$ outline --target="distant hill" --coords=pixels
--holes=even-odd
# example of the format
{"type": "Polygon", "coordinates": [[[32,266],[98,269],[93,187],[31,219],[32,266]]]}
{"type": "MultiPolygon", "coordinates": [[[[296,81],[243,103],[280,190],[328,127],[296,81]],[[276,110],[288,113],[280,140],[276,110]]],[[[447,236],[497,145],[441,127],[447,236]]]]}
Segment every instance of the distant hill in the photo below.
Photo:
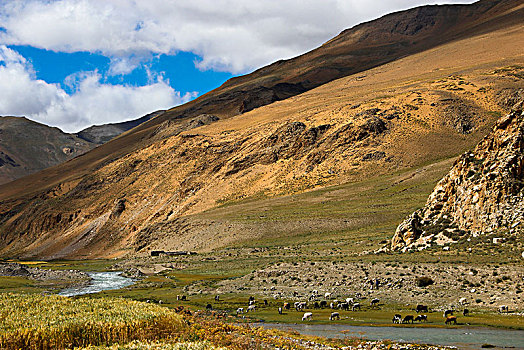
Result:
{"type": "MultiPolygon", "coordinates": [[[[402,201],[394,202],[400,217],[389,214],[381,207],[366,201],[366,191],[362,197],[362,215],[348,220],[351,210],[345,207],[336,208],[338,219],[315,220],[320,213],[312,213],[305,222],[296,219],[303,209],[283,207],[276,220],[265,220],[269,205],[264,199],[291,196],[322,188],[390,175],[397,172],[442,162],[473,148],[490,130],[498,118],[509,110],[508,99],[523,85],[524,55],[521,48],[524,37],[522,0],[483,0],[471,5],[426,6],[392,14],[347,30],[317,49],[290,60],[280,61],[242,77],[233,78],[220,87],[186,104],[175,107],[74,159],[0,187],[0,256],[28,258],[89,258],[147,254],[151,250],[207,250],[264,238],[273,242],[293,240],[298,246],[307,237],[322,240],[328,228],[340,234],[351,225],[365,225],[384,219],[396,226],[403,216],[415,209],[402,201]],[[250,203],[249,212],[242,216],[230,207],[239,203],[250,203]],[[221,217],[208,214],[223,207],[221,217]]],[[[311,198],[319,206],[318,212],[330,204],[330,198],[311,198]]],[[[407,186],[403,190],[409,196],[408,179],[399,179],[407,186]]],[[[381,189],[384,196],[392,195],[386,186],[381,189]]],[[[379,190],[369,185],[368,193],[379,190]]]]}
{"type": "Polygon", "coordinates": [[[76,132],[76,136],[82,139],[95,144],[99,145],[109,141],[120,134],[133,128],[147,121],[164,112],[163,109],[155,112],[148,114],[140,118],[134,120],[118,123],[111,123],[99,125],[95,125],[87,128],[77,133],[76,132]]]}
{"type": "Polygon", "coordinates": [[[21,117],[0,116],[0,185],[37,172],[64,162],[82,154],[104,143],[154,117],[164,111],[158,111],[130,121],[93,126],[85,129],[75,134],[66,133],[58,128],[49,126],[21,117]]]}
{"type": "Polygon", "coordinates": [[[95,144],[84,140],[74,135],[65,133],[56,127],[50,127],[30,120],[24,117],[0,117],[0,184],[6,183],[18,178],[31,174],[66,161],[86,152],[95,147],[95,144]]]}

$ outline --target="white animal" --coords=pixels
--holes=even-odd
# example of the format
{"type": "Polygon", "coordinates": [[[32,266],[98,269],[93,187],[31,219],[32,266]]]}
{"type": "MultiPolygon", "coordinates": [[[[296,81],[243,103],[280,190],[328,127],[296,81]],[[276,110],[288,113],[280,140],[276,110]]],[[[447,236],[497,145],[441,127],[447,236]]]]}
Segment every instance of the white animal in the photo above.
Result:
{"type": "Polygon", "coordinates": [[[254,311],[255,311],[256,307],[256,305],[250,305],[249,307],[248,305],[247,312],[254,311]]]}
{"type": "Polygon", "coordinates": [[[371,300],[370,306],[373,307],[378,305],[379,303],[379,299],[377,298],[375,298],[371,300]]]}
{"type": "Polygon", "coordinates": [[[254,305],[255,304],[255,300],[250,300],[249,303],[249,305],[254,305]]]}
{"type": "Polygon", "coordinates": [[[467,298],[464,297],[459,299],[459,304],[464,305],[468,304],[467,303],[467,298]]]}
{"type": "Polygon", "coordinates": [[[308,312],[304,313],[304,314],[302,318],[302,321],[309,320],[313,319],[312,318],[312,314],[313,315],[311,312],[308,312]]]}
{"type": "Polygon", "coordinates": [[[331,297],[331,293],[330,292],[326,292],[324,296],[326,299],[332,298],[331,297]]]}
{"type": "Polygon", "coordinates": [[[236,312],[238,314],[244,313],[244,308],[238,308],[236,312]]]}
{"type": "Polygon", "coordinates": [[[355,303],[354,302],[354,299],[352,298],[348,298],[350,297],[346,298],[346,303],[351,304],[355,303]]]}
{"type": "Polygon", "coordinates": [[[361,305],[360,307],[360,303],[354,303],[352,306],[352,311],[356,311],[354,310],[359,309],[360,311],[361,305]]]}

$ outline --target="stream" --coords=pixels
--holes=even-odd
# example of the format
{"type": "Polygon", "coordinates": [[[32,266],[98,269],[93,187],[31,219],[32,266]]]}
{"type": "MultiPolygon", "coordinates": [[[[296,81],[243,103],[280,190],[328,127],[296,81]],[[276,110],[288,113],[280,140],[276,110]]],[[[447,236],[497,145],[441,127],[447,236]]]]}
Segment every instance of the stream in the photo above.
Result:
{"type": "Polygon", "coordinates": [[[333,338],[354,337],[360,337],[372,340],[383,340],[387,339],[399,342],[409,342],[440,345],[455,346],[461,349],[481,349],[482,344],[489,344],[501,348],[524,349],[524,330],[511,330],[487,328],[423,328],[352,326],[336,324],[329,325],[319,324],[280,324],[258,323],[257,326],[287,330],[291,329],[303,334],[333,338]]]}
{"type": "Polygon", "coordinates": [[[113,290],[123,288],[133,284],[134,283],[133,279],[126,277],[120,275],[121,272],[86,272],[91,277],[91,281],[86,285],[76,286],[64,289],[58,293],[59,295],[71,297],[70,296],[82,295],[85,294],[96,293],[107,290],[113,290]]]}

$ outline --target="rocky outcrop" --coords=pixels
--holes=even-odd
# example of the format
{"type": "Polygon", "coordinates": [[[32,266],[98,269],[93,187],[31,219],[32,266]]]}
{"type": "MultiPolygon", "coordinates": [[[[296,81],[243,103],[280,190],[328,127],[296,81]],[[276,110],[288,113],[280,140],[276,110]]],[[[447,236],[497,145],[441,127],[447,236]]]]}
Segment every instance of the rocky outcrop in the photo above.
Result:
{"type": "Polygon", "coordinates": [[[451,170],[437,185],[429,197],[425,206],[408,217],[399,225],[392,240],[392,249],[405,251],[411,248],[423,249],[435,243],[446,243],[459,240],[465,236],[495,233],[503,235],[520,235],[524,230],[524,116],[522,109],[523,104],[521,101],[510,114],[499,119],[491,133],[480,142],[473,152],[467,152],[458,159],[451,170]]]}

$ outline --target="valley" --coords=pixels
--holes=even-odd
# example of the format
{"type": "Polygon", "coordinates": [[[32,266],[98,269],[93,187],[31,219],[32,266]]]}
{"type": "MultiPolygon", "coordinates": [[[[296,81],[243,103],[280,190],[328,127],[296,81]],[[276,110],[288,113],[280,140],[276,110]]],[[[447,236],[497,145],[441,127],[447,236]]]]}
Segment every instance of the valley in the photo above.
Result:
{"type": "Polygon", "coordinates": [[[38,304],[38,325],[23,332],[18,329],[29,314],[0,313],[0,348],[73,348],[244,349],[334,349],[458,348],[524,347],[504,334],[521,335],[524,328],[524,244],[522,217],[524,162],[524,4],[513,0],[482,0],[471,5],[426,6],[391,14],[346,30],[314,50],[231,79],[218,88],[183,105],[123,123],[94,126],[74,135],[90,145],[67,161],[0,186],[0,302],[6,309],[38,304]],[[382,327],[387,331],[432,329],[438,338],[405,342],[402,337],[366,341],[365,334],[339,336],[341,326],[382,327]],[[266,330],[259,323],[334,328],[338,339],[324,339],[288,331],[266,330]],[[446,331],[480,332],[486,328],[494,343],[449,341],[446,331]],[[62,328],[46,317],[58,307],[73,314],[77,302],[82,322],[67,321],[62,328]],[[89,286],[101,292],[81,294],[89,286]]]}

